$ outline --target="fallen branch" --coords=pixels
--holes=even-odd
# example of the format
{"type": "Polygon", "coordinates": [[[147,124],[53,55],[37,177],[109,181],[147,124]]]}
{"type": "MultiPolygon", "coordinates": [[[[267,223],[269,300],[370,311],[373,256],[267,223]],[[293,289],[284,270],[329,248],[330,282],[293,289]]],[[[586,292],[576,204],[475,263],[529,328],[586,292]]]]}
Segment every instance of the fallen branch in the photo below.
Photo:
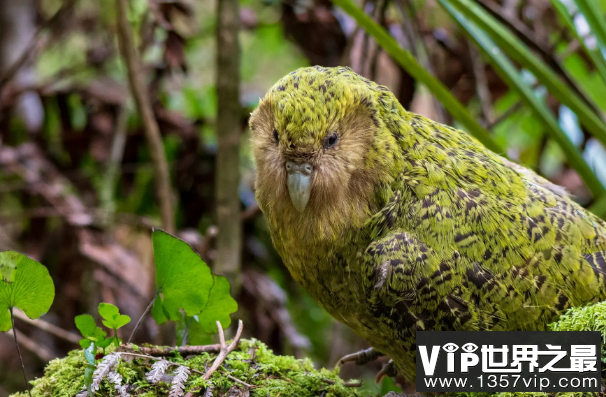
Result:
{"type": "Polygon", "coordinates": [[[182,355],[191,355],[205,353],[219,353],[222,347],[218,344],[214,344],[201,346],[191,346],[169,347],[142,347],[128,344],[120,347],[121,351],[125,350],[129,352],[140,352],[147,355],[154,356],[166,356],[171,355],[177,352],[182,355]]]}
{"type": "Polygon", "coordinates": [[[81,338],[77,335],[71,332],[65,330],[52,324],[40,319],[33,320],[28,318],[25,314],[20,311],[14,311],[14,316],[18,319],[34,326],[42,330],[59,338],[74,344],[79,345],[79,341],[81,338]]]}
{"type": "MultiPolygon", "coordinates": [[[[120,354],[125,355],[136,357],[149,359],[154,360],[161,360],[161,359],[148,354],[144,354],[125,352],[120,351],[120,354]]],[[[223,375],[249,388],[255,388],[259,386],[251,385],[229,374],[224,371],[220,371],[223,375]]],[[[169,365],[178,366],[184,366],[190,369],[192,371],[204,375],[204,373],[200,371],[185,364],[167,361],[169,365]]],[[[211,346],[209,347],[221,346],[219,345],[210,345],[206,346],[186,346],[189,347],[193,347],[197,348],[206,347],[211,346]]],[[[242,325],[242,321],[240,321],[238,330],[239,330],[241,334],[242,325]]],[[[332,382],[335,383],[329,379],[325,379],[328,383],[332,382]]],[[[127,346],[124,346],[120,349],[127,348],[127,346]]],[[[238,341],[240,334],[237,335],[238,341]]],[[[222,327],[218,329],[222,331],[222,327]]],[[[237,340],[234,338],[234,342],[237,340]]],[[[234,343],[232,342],[231,347],[234,343]]],[[[144,348],[140,348],[139,352],[140,350],[144,348]]],[[[230,352],[234,350],[232,349],[230,352]]]]}
{"type": "Polygon", "coordinates": [[[216,322],[219,331],[220,345],[220,350],[219,354],[213,363],[211,367],[204,376],[204,380],[208,380],[211,376],[219,367],[223,362],[229,353],[236,349],[242,333],[243,327],[243,322],[239,320],[237,333],[230,345],[227,345],[225,341],[225,337],[223,329],[219,321],[216,322]]]}

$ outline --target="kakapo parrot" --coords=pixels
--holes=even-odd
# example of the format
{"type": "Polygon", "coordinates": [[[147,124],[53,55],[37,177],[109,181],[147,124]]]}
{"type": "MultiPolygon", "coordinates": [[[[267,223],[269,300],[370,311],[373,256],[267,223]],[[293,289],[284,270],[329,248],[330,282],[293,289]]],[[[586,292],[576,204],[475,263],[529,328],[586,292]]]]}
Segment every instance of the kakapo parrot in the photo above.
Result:
{"type": "Polygon", "coordinates": [[[350,327],[373,347],[373,351],[344,359],[362,361],[383,354],[392,358],[384,373],[401,375],[413,383],[415,378],[415,335],[417,330],[456,331],[497,330],[543,330],[568,308],[606,300],[606,223],[574,202],[560,187],[488,150],[469,134],[406,111],[387,88],[366,79],[345,67],[301,67],[278,81],[262,99],[250,119],[252,149],[257,168],[256,199],[268,223],[272,241],[294,279],[334,318],[350,327]]]}

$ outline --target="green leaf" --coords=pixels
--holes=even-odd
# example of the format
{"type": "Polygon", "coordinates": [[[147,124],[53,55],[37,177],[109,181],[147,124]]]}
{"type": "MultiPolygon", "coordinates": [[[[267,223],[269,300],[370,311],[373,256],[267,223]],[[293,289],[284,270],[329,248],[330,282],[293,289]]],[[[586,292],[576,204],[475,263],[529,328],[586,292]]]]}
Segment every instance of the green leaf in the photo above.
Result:
{"type": "Polygon", "coordinates": [[[111,337],[109,338],[104,338],[100,339],[96,342],[97,346],[103,349],[107,348],[110,344],[111,345],[115,338],[111,337]]]}
{"type": "Polygon", "coordinates": [[[151,314],[152,316],[159,325],[166,323],[169,319],[168,315],[165,310],[163,303],[163,296],[161,293],[157,295],[155,299],[154,298],[154,303],[152,307],[151,314]]]}
{"type": "Polygon", "coordinates": [[[82,336],[86,337],[93,334],[97,328],[100,330],[96,325],[95,321],[91,315],[87,314],[83,314],[75,317],[74,321],[77,329],[81,332],[82,336]]]}
{"type": "Polygon", "coordinates": [[[231,319],[230,314],[236,311],[238,307],[237,302],[230,296],[230,283],[224,276],[213,275],[214,282],[209,294],[208,302],[204,309],[199,314],[192,317],[183,316],[177,324],[177,334],[182,338],[188,323],[189,327],[187,335],[187,341],[189,344],[200,345],[212,343],[212,335],[218,332],[216,321],[220,322],[224,330],[231,324],[231,319]]]}
{"type": "Polygon", "coordinates": [[[596,198],[601,197],[606,191],[604,187],[581,153],[560,126],[555,118],[544,103],[539,100],[531,88],[523,81],[522,77],[513,64],[500,50],[490,38],[470,20],[466,18],[452,5],[450,0],[438,0],[444,9],[449,12],[467,33],[469,37],[477,43],[490,60],[490,62],[500,76],[512,90],[518,94],[522,100],[544,126],[549,135],[559,144],[566,156],[570,165],[576,170],[596,198]]]}
{"type": "Polygon", "coordinates": [[[89,347],[85,349],[84,350],[84,354],[86,359],[91,365],[95,365],[96,363],[95,357],[96,353],[96,348],[94,344],[95,343],[91,343],[89,347]]]}
{"type": "Polygon", "coordinates": [[[114,316],[119,314],[119,310],[115,305],[107,303],[101,302],[98,307],[98,311],[101,316],[105,319],[107,320],[111,320],[114,316]]]}
{"type": "Polygon", "coordinates": [[[155,300],[152,309],[152,315],[159,325],[169,320],[175,321],[182,320],[183,315],[190,317],[197,316],[198,321],[192,322],[194,336],[200,333],[207,334],[217,333],[216,321],[220,321],[223,327],[227,328],[231,322],[230,314],[237,310],[237,304],[230,294],[230,284],[225,277],[212,274],[209,267],[189,245],[181,240],[162,231],[153,231],[152,237],[156,270],[156,285],[159,293],[155,300]],[[196,331],[199,326],[200,332],[196,331]]]}
{"type": "Polygon", "coordinates": [[[13,283],[15,280],[17,262],[19,254],[13,251],[7,251],[3,252],[0,252],[0,275],[3,281],[9,283],[13,283]]]}
{"type": "Polygon", "coordinates": [[[604,83],[606,83],[606,60],[601,53],[599,47],[591,49],[587,46],[585,38],[581,36],[577,30],[568,7],[560,0],[550,0],[554,9],[559,15],[563,21],[575,38],[581,45],[584,50],[591,59],[604,83]]]}
{"type": "Polygon", "coordinates": [[[197,317],[198,321],[203,332],[208,333],[218,333],[216,321],[220,321],[222,327],[225,329],[231,324],[230,314],[236,311],[238,307],[237,302],[230,296],[230,284],[226,277],[214,275],[214,283],[209,295],[208,302],[206,306],[197,317]]]}
{"type": "Polygon", "coordinates": [[[78,342],[82,348],[88,348],[93,342],[99,347],[104,349],[110,345],[114,338],[106,338],[107,333],[104,330],[97,326],[92,316],[88,314],[83,314],[75,317],[76,326],[84,337],[86,339],[82,339],[78,342]]]}
{"type": "Polygon", "coordinates": [[[5,251],[0,254],[3,262],[11,264],[5,268],[14,268],[14,271],[6,271],[7,278],[12,279],[12,283],[4,280],[5,273],[3,273],[3,281],[0,281],[0,332],[11,330],[10,310],[15,307],[21,309],[29,318],[34,319],[38,318],[48,311],[54,299],[55,290],[53,282],[46,267],[24,255],[11,251],[5,251]]]}
{"type": "Polygon", "coordinates": [[[190,317],[183,315],[182,319],[176,322],[176,327],[177,345],[182,345],[183,338],[187,337],[186,344],[193,345],[203,345],[212,344],[213,340],[213,333],[204,332],[198,321],[199,316],[190,317]],[[185,335],[186,329],[187,331],[187,335],[185,335]]]}
{"type": "Polygon", "coordinates": [[[156,275],[156,288],[160,293],[155,300],[152,310],[152,315],[158,324],[162,324],[168,320],[177,321],[180,317],[180,309],[183,309],[186,315],[191,316],[198,314],[207,304],[209,292],[213,285],[213,278],[209,268],[195,251],[185,242],[161,230],[156,230],[152,234],[156,275]]]}
{"type": "Polygon", "coordinates": [[[99,313],[104,319],[102,322],[106,327],[113,329],[118,329],[127,324],[131,321],[130,317],[126,315],[119,314],[119,309],[114,305],[107,303],[101,302],[98,309],[99,313]]]}
{"type": "Polygon", "coordinates": [[[585,18],[598,42],[599,42],[602,49],[606,50],[606,20],[604,14],[599,5],[595,0],[575,0],[575,3],[585,18]]]}
{"type": "Polygon", "coordinates": [[[530,71],[548,89],[551,94],[577,114],[581,122],[602,144],[606,145],[606,124],[603,119],[590,108],[588,104],[569,87],[541,60],[530,51],[527,46],[520,41],[491,15],[472,0],[448,0],[466,18],[486,32],[496,43],[498,47],[530,71]]]}
{"type": "Polygon", "coordinates": [[[84,376],[84,383],[88,392],[88,395],[90,396],[94,395],[91,388],[93,380],[93,376],[95,368],[95,367],[91,366],[87,366],[85,369],[84,376]]]}
{"type": "Polygon", "coordinates": [[[106,337],[107,333],[97,326],[92,316],[88,314],[83,314],[75,317],[76,326],[84,337],[89,339],[93,341],[101,341],[106,337]]]}
{"type": "Polygon", "coordinates": [[[334,4],[340,7],[348,14],[355,19],[358,24],[371,36],[375,39],[380,46],[410,75],[428,88],[431,93],[439,100],[447,111],[457,120],[477,139],[485,146],[489,149],[497,153],[503,153],[502,148],[494,141],[490,135],[477,121],[469,112],[450,92],[444,85],[421,66],[414,57],[413,55],[401,48],[393,37],[371,18],[366,14],[350,0],[331,0],[334,4]]]}

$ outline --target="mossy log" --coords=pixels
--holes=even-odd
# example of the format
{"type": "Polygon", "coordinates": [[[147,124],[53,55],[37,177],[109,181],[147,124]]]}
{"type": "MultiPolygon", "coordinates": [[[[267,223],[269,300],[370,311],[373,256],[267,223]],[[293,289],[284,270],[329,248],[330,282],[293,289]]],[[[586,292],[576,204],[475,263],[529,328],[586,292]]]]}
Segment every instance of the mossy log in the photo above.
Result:
{"type": "MultiPolygon", "coordinates": [[[[158,346],[139,347],[131,345],[119,349],[125,352],[114,370],[121,375],[126,392],[132,396],[156,397],[169,395],[175,370],[181,365],[191,369],[182,394],[186,397],[202,396],[207,397],[247,396],[270,397],[359,397],[369,394],[355,381],[345,381],[339,377],[338,370],[315,369],[311,360],[276,355],[258,340],[241,340],[237,348],[229,354],[220,369],[212,374],[208,381],[203,376],[217,356],[219,345],[210,345],[204,348],[177,349],[158,346]],[[159,357],[174,363],[166,371],[160,382],[154,384],[147,382],[146,375],[159,357]],[[129,352],[149,356],[145,357],[129,355],[129,352]]],[[[84,373],[87,363],[82,350],[71,351],[65,358],[52,360],[46,367],[44,376],[33,381],[32,397],[62,397],[85,396],[84,373]]],[[[550,327],[555,331],[600,331],[606,341],[606,302],[579,308],[572,308],[550,327]]],[[[447,393],[447,397],[592,397],[596,393],[447,393]]],[[[101,382],[99,390],[95,392],[94,396],[105,397],[120,395],[112,384],[106,379],[101,382]]],[[[12,394],[12,397],[28,397],[27,392],[12,394]]],[[[606,367],[606,357],[602,348],[602,366],[606,367]]],[[[411,394],[400,394],[392,392],[387,396],[411,396],[411,394]]],[[[106,354],[115,352],[114,348],[108,348],[106,354]]]]}

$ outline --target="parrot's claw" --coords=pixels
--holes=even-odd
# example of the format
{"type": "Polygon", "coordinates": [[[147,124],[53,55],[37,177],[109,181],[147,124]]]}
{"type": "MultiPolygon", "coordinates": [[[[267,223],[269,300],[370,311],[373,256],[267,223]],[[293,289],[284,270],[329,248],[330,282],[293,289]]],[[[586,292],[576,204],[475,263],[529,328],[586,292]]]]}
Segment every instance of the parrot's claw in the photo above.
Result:
{"type": "Polygon", "coordinates": [[[337,362],[336,367],[339,367],[346,363],[353,362],[359,365],[364,365],[377,359],[384,354],[376,350],[371,347],[371,348],[359,351],[355,353],[349,354],[343,357],[337,362]]]}
{"type": "Polygon", "coordinates": [[[379,384],[381,383],[383,379],[387,376],[392,377],[396,377],[397,373],[394,366],[393,360],[389,360],[389,361],[378,373],[375,379],[376,383],[379,384]]]}

